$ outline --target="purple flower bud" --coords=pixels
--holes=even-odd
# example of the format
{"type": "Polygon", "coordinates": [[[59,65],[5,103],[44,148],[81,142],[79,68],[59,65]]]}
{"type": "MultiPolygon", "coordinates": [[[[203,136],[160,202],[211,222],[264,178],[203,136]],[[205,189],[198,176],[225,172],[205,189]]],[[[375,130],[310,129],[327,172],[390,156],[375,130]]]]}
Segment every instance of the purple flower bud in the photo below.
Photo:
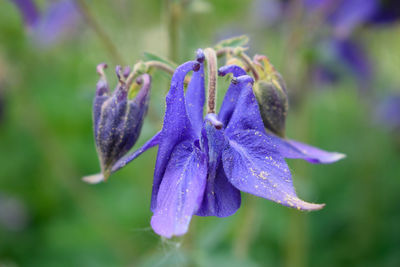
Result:
{"type": "Polygon", "coordinates": [[[148,74],[144,74],[137,79],[142,86],[134,99],[128,99],[128,89],[121,75],[122,71],[121,67],[117,66],[116,70],[119,82],[113,93],[110,92],[103,69],[106,68],[106,64],[99,64],[97,68],[100,78],[97,84],[96,95],[94,99],[93,110],[94,130],[96,146],[104,179],[105,181],[110,174],[113,165],[120,159],[133,147],[139,136],[142,127],[143,121],[148,109],[149,95],[150,97],[151,78],[148,74]]]}
{"type": "Polygon", "coordinates": [[[126,66],[123,71],[123,75],[125,79],[128,78],[128,77],[131,72],[131,68],[128,66],[126,66]]]}
{"type": "Polygon", "coordinates": [[[278,73],[265,56],[257,55],[255,58],[257,70],[259,68],[260,80],[257,81],[254,87],[254,92],[258,102],[261,116],[265,127],[272,132],[284,138],[285,134],[285,126],[286,118],[289,106],[288,103],[288,97],[286,91],[286,86],[282,76],[278,73]]]}

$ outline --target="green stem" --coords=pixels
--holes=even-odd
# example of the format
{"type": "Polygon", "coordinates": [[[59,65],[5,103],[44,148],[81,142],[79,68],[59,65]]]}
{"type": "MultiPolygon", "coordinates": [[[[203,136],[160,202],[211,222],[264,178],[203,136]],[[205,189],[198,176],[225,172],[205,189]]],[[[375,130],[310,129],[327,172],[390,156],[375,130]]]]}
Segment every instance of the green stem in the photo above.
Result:
{"type": "Polygon", "coordinates": [[[240,52],[238,56],[246,66],[251,72],[255,81],[258,81],[259,79],[259,75],[256,69],[255,68],[253,63],[251,59],[246,53],[242,52],[240,52]]]}
{"type": "Polygon", "coordinates": [[[258,207],[257,206],[257,197],[249,195],[247,197],[247,204],[241,217],[242,220],[239,221],[237,234],[234,242],[233,247],[234,253],[238,259],[246,259],[254,237],[257,232],[258,228],[259,217],[257,211],[258,207]]]}
{"type": "Polygon", "coordinates": [[[126,65],[123,58],[119,53],[117,49],[112,40],[104,30],[92,14],[89,9],[84,0],[77,0],[78,6],[79,4],[79,9],[82,15],[88,24],[102,42],[106,49],[110,54],[115,64],[119,64],[126,65]]]}
{"type": "MultiPolygon", "coordinates": [[[[165,72],[172,75],[173,74],[175,70],[173,68],[166,64],[159,61],[150,61],[144,62],[140,61],[134,65],[132,72],[130,73],[125,82],[127,88],[130,88],[134,81],[140,74],[147,73],[151,71],[151,69],[157,69],[165,72]]],[[[191,80],[189,78],[185,78],[185,83],[187,83],[191,80]]]]}
{"type": "MultiPolygon", "coordinates": [[[[289,210],[289,220],[288,233],[286,242],[285,261],[285,266],[289,267],[293,266],[297,266],[301,267],[309,265],[309,227],[308,214],[294,210],[289,210]]],[[[309,92],[307,84],[309,80],[309,71],[305,69],[305,74],[303,77],[299,76],[294,82],[297,84],[302,96],[301,100],[297,106],[297,118],[295,121],[297,127],[293,127],[297,130],[297,138],[306,142],[309,140],[309,118],[310,114],[307,103],[309,96],[309,92]]],[[[304,161],[294,162],[293,167],[296,171],[296,175],[294,179],[302,178],[304,181],[309,175],[309,166],[304,161]]]]}
{"type": "Polygon", "coordinates": [[[216,51],[217,58],[228,54],[233,54],[235,55],[242,61],[246,68],[246,71],[251,71],[252,75],[256,82],[257,81],[259,80],[259,76],[258,72],[254,66],[252,59],[243,51],[235,49],[230,48],[226,47],[228,48],[223,48],[216,51]]]}
{"type": "Polygon", "coordinates": [[[179,62],[179,25],[181,17],[182,10],[181,1],[171,0],[166,0],[167,4],[167,23],[168,27],[169,49],[169,57],[172,61],[177,62],[179,62]]]}

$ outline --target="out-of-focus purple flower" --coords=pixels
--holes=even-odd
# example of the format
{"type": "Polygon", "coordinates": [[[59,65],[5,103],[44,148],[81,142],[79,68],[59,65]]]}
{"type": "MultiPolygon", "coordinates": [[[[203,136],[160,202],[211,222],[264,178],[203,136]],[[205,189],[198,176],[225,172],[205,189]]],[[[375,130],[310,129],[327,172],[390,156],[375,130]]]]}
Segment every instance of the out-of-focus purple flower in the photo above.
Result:
{"type": "Polygon", "coordinates": [[[78,7],[75,1],[71,0],[62,0],[49,4],[43,12],[39,13],[33,0],[13,0],[20,11],[26,26],[31,33],[35,42],[42,46],[49,46],[58,42],[70,34],[75,31],[81,18],[78,7]]]}
{"type": "Polygon", "coordinates": [[[314,77],[317,82],[328,83],[334,82],[348,73],[355,77],[360,87],[364,91],[368,88],[372,78],[373,67],[364,48],[350,37],[356,28],[372,23],[379,20],[378,18],[388,17],[384,11],[385,1],[373,0],[306,0],[304,5],[307,14],[319,14],[326,23],[330,26],[332,31],[329,37],[322,41],[317,43],[317,51],[320,51],[316,58],[317,60],[314,64],[314,77]],[[330,55],[329,60],[325,55],[330,55]]]}
{"type": "Polygon", "coordinates": [[[376,113],[376,116],[379,123],[385,126],[389,129],[393,131],[399,132],[400,130],[400,93],[396,93],[398,94],[392,94],[385,97],[378,105],[376,113]]]}
{"type": "Polygon", "coordinates": [[[137,141],[142,127],[143,121],[148,109],[148,104],[150,95],[151,79],[150,75],[144,74],[139,78],[138,82],[142,84],[142,87],[137,94],[135,98],[131,99],[128,98],[129,89],[125,83],[125,77],[130,73],[124,73],[119,65],[116,70],[119,81],[117,87],[111,95],[108,84],[103,70],[106,66],[104,63],[97,66],[97,70],[100,75],[100,79],[97,85],[96,93],[93,104],[93,110],[94,132],[97,152],[99,157],[102,174],[84,177],[85,182],[94,183],[106,180],[113,171],[114,164],[123,158],[137,141]]]}
{"type": "Polygon", "coordinates": [[[378,7],[378,0],[306,0],[304,5],[307,10],[312,13],[318,13],[323,16],[333,29],[336,37],[347,38],[352,33],[355,28],[364,23],[374,15],[378,7]]]}
{"type": "Polygon", "coordinates": [[[39,19],[39,14],[36,6],[32,0],[13,0],[13,1],[18,8],[21,14],[24,21],[25,26],[30,30],[33,30],[39,19]]]}
{"type": "Polygon", "coordinates": [[[369,18],[368,22],[372,24],[379,24],[377,25],[391,23],[399,20],[400,18],[400,5],[398,0],[382,0],[379,2],[379,6],[374,14],[369,18]]]}
{"type": "Polygon", "coordinates": [[[338,81],[344,74],[349,73],[354,77],[355,77],[359,85],[360,89],[365,90],[369,86],[373,72],[372,65],[363,47],[355,41],[348,39],[341,40],[329,38],[321,41],[317,47],[317,57],[319,60],[314,66],[314,77],[317,82],[330,83],[338,81]]]}
{"type": "Polygon", "coordinates": [[[343,40],[337,41],[334,44],[339,55],[347,65],[349,67],[349,71],[353,72],[357,78],[360,84],[365,88],[371,79],[372,70],[372,66],[363,47],[357,43],[353,41],[349,40],[343,40]]]}
{"type": "Polygon", "coordinates": [[[278,0],[255,0],[252,4],[250,11],[251,11],[250,18],[254,25],[263,27],[272,25],[276,23],[282,19],[282,15],[284,11],[286,5],[284,1],[278,0]]]}
{"type": "Polygon", "coordinates": [[[333,29],[335,37],[342,39],[344,38],[348,38],[357,27],[364,25],[392,23],[400,18],[400,6],[398,0],[305,0],[304,3],[305,9],[312,14],[319,12],[331,26],[333,29]]]}

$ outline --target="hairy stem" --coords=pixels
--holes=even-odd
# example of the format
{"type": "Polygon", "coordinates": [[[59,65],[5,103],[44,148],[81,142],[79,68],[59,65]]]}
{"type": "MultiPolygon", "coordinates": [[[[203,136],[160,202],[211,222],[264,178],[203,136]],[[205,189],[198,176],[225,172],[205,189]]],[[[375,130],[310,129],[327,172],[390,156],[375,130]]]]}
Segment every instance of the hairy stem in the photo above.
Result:
{"type": "Polygon", "coordinates": [[[206,48],[204,51],[205,57],[207,61],[208,81],[208,104],[207,113],[215,113],[216,111],[216,99],[217,75],[218,75],[217,70],[217,56],[215,50],[211,48],[206,48]]]}

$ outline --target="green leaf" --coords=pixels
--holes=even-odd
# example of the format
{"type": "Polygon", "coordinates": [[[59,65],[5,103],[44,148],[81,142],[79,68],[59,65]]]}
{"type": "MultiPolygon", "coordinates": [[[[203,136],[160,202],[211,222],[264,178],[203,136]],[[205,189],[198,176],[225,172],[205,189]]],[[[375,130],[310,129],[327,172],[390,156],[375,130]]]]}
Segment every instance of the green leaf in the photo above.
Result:
{"type": "Polygon", "coordinates": [[[145,61],[157,61],[166,64],[171,67],[175,69],[177,66],[177,64],[173,62],[163,58],[155,54],[148,52],[144,52],[144,57],[145,61]]]}
{"type": "Polygon", "coordinates": [[[215,44],[215,48],[216,50],[229,47],[232,48],[242,47],[247,45],[249,41],[249,38],[245,35],[240,35],[242,36],[238,36],[223,40],[216,45],[215,44]]]}

